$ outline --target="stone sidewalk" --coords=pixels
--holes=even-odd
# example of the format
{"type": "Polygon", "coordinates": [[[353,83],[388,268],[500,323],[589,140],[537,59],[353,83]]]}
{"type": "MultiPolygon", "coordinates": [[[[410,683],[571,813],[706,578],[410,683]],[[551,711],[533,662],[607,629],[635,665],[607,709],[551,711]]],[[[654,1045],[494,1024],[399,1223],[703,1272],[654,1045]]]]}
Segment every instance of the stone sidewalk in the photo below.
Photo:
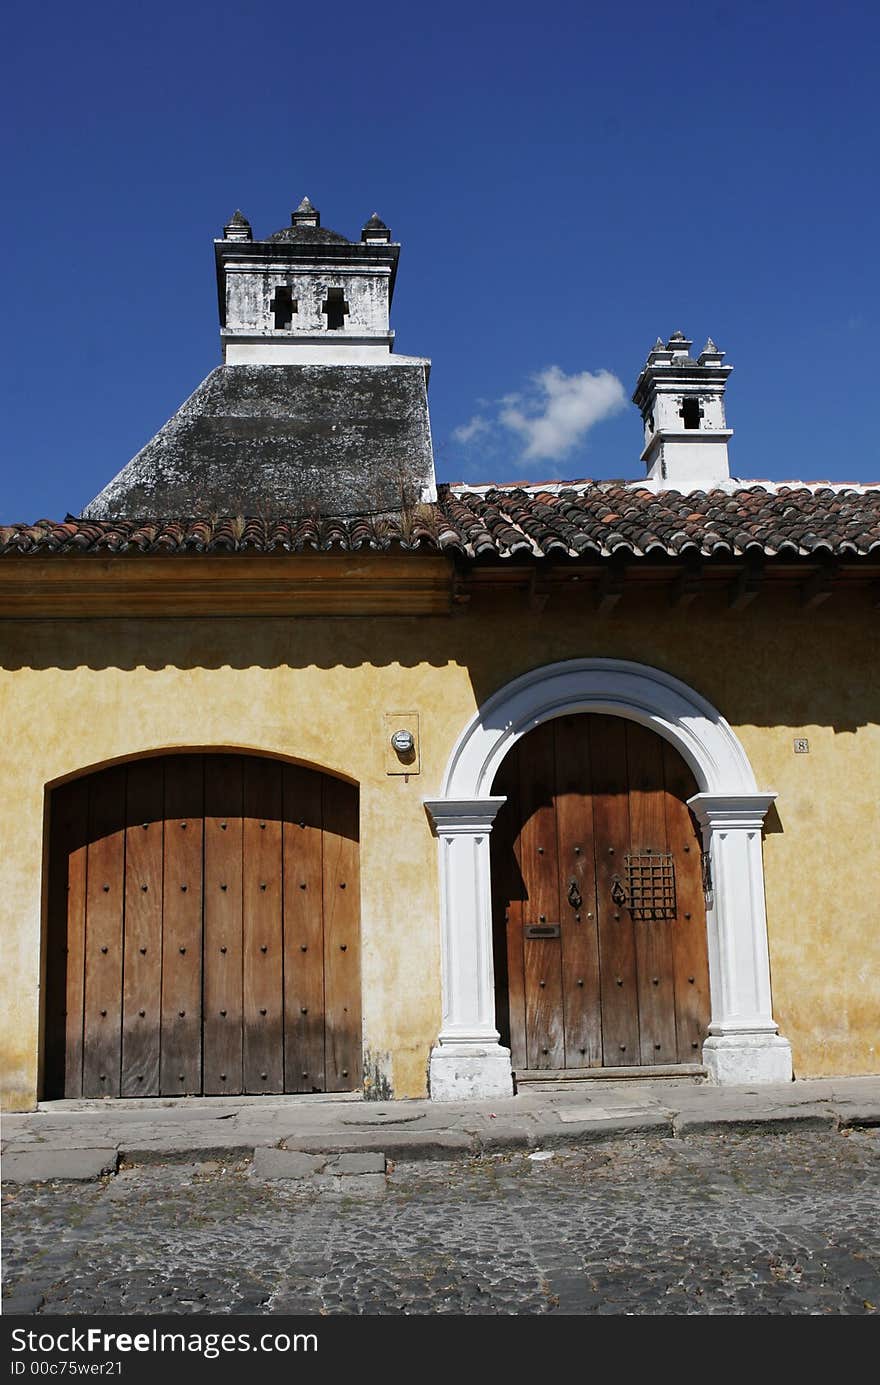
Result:
{"type": "Polygon", "coordinates": [[[695,1080],[593,1080],[525,1085],[514,1098],[490,1102],[435,1103],[428,1100],[366,1102],[359,1095],[131,1100],[47,1101],[32,1113],[8,1114],[2,1118],[3,1153],[0,1174],[6,1182],[40,1182],[55,1179],[90,1180],[134,1165],[253,1159],[255,1173],[265,1179],[317,1177],[331,1185],[340,1177],[380,1175],[386,1159],[396,1162],[467,1157],[521,1150],[556,1150],[645,1133],[679,1137],[705,1134],[860,1128],[880,1125],[880,1076],[802,1081],[780,1085],[717,1088],[695,1080]]]}

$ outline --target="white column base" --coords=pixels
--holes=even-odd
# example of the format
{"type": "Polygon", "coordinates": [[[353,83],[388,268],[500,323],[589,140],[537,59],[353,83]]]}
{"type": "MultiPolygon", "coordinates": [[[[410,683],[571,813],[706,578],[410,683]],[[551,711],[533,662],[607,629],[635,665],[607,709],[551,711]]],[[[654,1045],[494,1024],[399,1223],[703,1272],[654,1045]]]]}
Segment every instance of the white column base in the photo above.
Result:
{"type": "Polygon", "coordinates": [[[775,1033],[709,1035],[703,1046],[703,1062],[708,1071],[710,1082],[716,1085],[740,1085],[758,1083],[788,1083],[793,1077],[791,1046],[787,1039],[775,1033]]]}
{"type": "Polygon", "coordinates": [[[513,1090],[510,1050],[495,1043],[459,1043],[445,1044],[441,1042],[431,1051],[430,1066],[430,1098],[437,1101],[486,1100],[513,1097],[513,1090]]]}

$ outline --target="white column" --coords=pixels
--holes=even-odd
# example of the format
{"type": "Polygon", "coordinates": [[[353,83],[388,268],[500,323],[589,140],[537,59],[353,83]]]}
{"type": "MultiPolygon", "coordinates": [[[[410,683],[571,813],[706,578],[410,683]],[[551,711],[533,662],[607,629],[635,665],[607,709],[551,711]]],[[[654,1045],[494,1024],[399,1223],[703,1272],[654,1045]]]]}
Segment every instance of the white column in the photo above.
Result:
{"type": "Polygon", "coordinates": [[[489,1099],[513,1096],[510,1050],[501,1046],[495,1022],[493,947],[489,846],[490,827],[505,797],[460,800],[431,800],[424,802],[438,839],[440,886],[442,989],[442,1028],[430,1058],[430,1094],[434,1100],[489,1099]]]}
{"type": "Polygon", "coordinates": [[[762,852],[762,825],[775,793],[716,794],[699,792],[687,801],[702,826],[704,847],[710,864],[707,899],[711,1017],[708,1037],[703,1048],[703,1059],[712,1080],[719,1084],[790,1081],[792,1077],[791,1045],[780,1035],[772,1014],[762,852]]]}

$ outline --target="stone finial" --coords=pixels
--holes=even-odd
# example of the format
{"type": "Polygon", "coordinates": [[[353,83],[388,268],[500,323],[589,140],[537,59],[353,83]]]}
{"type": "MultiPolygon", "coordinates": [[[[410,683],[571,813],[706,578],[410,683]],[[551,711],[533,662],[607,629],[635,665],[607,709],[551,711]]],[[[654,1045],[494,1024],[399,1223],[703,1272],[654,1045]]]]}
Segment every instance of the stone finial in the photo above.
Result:
{"type": "Polygon", "coordinates": [[[718,349],[711,337],[709,337],[698,358],[698,365],[720,365],[726,353],[718,349]]]}
{"type": "Polygon", "coordinates": [[[390,242],[391,238],[390,228],[379,218],[378,214],[374,212],[362,229],[361,241],[365,243],[385,243],[390,242]]]}
{"type": "Polygon", "coordinates": [[[241,211],[237,209],[224,228],[224,240],[252,241],[253,237],[251,225],[241,211]]]}
{"type": "Polygon", "coordinates": [[[291,214],[291,224],[295,226],[303,226],[320,227],[320,214],[317,209],[313,207],[308,197],[304,196],[300,204],[291,214]]]}
{"type": "Polygon", "coordinates": [[[671,350],[676,357],[688,357],[692,341],[686,337],[681,331],[676,331],[669,339],[667,343],[667,349],[671,350]]]}
{"type": "Polygon", "coordinates": [[[658,336],[657,340],[648,355],[647,364],[649,366],[657,364],[668,364],[672,359],[672,350],[665,345],[661,337],[658,336]]]}

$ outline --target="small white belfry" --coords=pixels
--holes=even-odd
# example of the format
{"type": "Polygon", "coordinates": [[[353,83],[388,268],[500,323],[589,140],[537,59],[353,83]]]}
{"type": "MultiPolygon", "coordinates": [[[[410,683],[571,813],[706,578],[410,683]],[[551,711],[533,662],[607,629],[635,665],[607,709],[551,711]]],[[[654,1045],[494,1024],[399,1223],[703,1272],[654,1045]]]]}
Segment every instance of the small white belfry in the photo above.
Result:
{"type": "Polygon", "coordinates": [[[374,212],[364,226],[356,243],[321,224],[320,214],[306,196],[291,214],[291,224],[262,240],[254,240],[250,222],[236,210],[215,247],[224,364],[395,364],[413,359],[393,357],[394,333],[388,320],[401,245],[392,241],[390,230],[374,212]]]}
{"type": "Polygon", "coordinates": [[[648,478],[669,487],[686,490],[705,489],[729,478],[728,443],[733,431],[726,426],[724,399],[726,381],[733,367],[723,364],[724,353],[709,339],[695,361],[689,354],[692,343],[680,332],[674,333],[665,345],[659,337],[639,376],[633,398],[643,417],[645,444],[641,459],[646,465],[648,478]]]}

